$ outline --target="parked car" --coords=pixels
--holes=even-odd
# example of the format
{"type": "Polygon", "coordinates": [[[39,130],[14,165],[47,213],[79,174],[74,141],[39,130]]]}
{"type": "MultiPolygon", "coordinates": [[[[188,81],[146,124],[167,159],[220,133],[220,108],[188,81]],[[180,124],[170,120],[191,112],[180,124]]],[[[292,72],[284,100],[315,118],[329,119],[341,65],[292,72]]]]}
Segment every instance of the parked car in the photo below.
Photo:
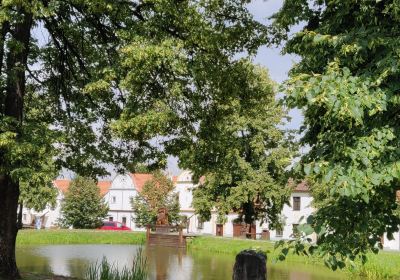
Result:
{"type": "Polygon", "coordinates": [[[104,223],[103,221],[103,226],[102,226],[98,229],[103,230],[117,230],[128,231],[132,230],[128,227],[119,222],[109,221],[105,221],[104,223]]]}

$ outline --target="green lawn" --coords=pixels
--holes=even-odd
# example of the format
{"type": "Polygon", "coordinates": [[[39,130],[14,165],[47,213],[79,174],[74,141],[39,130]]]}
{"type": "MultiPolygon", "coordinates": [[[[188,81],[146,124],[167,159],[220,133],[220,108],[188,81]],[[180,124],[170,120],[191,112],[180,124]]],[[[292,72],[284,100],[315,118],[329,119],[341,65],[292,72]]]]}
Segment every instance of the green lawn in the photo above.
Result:
{"type": "Polygon", "coordinates": [[[145,233],[139,232],[102,231],[100,230],[22,230],[18,232],[17,241],[17,245],[35,245],[58,244],[143,244],[145,241],[145,233]]]}

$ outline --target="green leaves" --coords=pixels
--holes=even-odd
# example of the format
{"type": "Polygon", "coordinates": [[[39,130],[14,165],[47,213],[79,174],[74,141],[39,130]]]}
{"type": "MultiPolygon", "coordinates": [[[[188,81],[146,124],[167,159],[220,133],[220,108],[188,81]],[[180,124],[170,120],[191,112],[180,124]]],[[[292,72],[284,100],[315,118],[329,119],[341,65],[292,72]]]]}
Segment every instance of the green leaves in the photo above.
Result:
{"type": "Polygon", "coordinates": [[[193,171],[196,178],[205,175],[206,181],[194,191],[194,208],[205,218],[210,218],[210,211],[215,207],[219,213],[227,214],[231,211],[241,211],[241,219],[247,223],[251,223],[258,219],[268,223],[272,227],[278,226],[280,212],[289,195],[290,189],[286,187],[287,181],[287,174],[286,169],[290,164],[294,145],[288,133],[279,127],[286,115],[283,109],[275,100],[275,94],[273,85],[264,69],[254,66],[245,59],[233,64],[230,73],[223,73],[223,83],[227,88],[220,88],[221,92],[225,92],[224,97],[216,97],[209,105],[212,110],[203,112],[198,131],[193,134],[194,139],[189,139],[191,144],[181,153],[182,166],[193,171]]]}
{"type": "Polygon", "coordinates": [[[160,208],[166,207],[168,211],[168,219],[171,224],[177,224],[180,220],[179,212],[180,212],[179,198],[177,194],[173,192],[174,188],[173,182],[159,170],[152,173],[152,178],[145,182],[143,189],[140,193],[135,196],[131,202],[132,208],[135,215],[134,219],[135,223],[138,227],[144,227],[150,224],[155,224],[157,220],[157,215],[160,208]]]}
{"type": "Polygon", "coordinates": [[[100,194],[100,189],[91,178],[78,177],[71,181],[61,206],[62,217],[59,222],[61,226],[66,227],[72,226],[77,229],[82,228],[90,229],[97,228],[102,225],[102,222],[108,214],[108,208],[100,194]]]}
{"type": "MultiPolygon", "coordinates": [[[[285,1],[283,8],[274,17],[273,27],[278,29],[276,38],[282,38],[281,32],[287,32],[295,22],[304,21],[308,24],[286,42],[285,51],[300,56],[301,60],[292,68],[289,78],[282,87],[282,91],[287,93],[285,99],[287,106],[304,109],[304,135],[301,143],[310,147],[310,151],[303,157],[299,166],[312,184],[314,204],[317,209],[313,219],[312,226],[318,235],[317,249],[325,258],[326,264],[333,269],[342,268],[346,259],[354,260],[358,256],[364,259],[366,251],[377,251],[381,243],[381,236],[386,232],[390,235],[400,224],[395,195],[398,185],[398,163],[400,159],[400,135],[398,113],[398,96],[400,68],[394,54],[399,52],[399,16],[394,10],[398,10],[399,4],[394,1],[371,2],[367,1],[350,2],[346,1],[314,1],[297,1],[295,12],[288,1],[285,1]]],[[[311,228],[306,227],[302,230],[309,232],[311,228]]]]}

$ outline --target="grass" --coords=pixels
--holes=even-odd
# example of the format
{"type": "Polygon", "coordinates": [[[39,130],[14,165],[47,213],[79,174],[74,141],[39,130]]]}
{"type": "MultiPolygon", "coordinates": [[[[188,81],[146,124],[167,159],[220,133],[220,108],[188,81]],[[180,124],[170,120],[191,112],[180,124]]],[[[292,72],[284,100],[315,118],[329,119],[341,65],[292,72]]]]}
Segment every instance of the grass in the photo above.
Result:
{"type": "MultiPolygon", "coordinates": [[[[200,250],[218,253],[236,255],[242,250],[251,248],[263,251],[267,253],[269,263],[278,257],[278,250],[274,250],[274,241],[254,240],[238,239],[234,238],[212,237],[208,237],[202,236],[194,239],[189,242],[188,247],[191,250],[200,250]]],[[[315,258],[305,258],[301,256],[293,255],[288,255],[287,261],[294,262],[298,262],[310,264],[314,264],[320,262],[315,258]]]]}
{"type": "Polygon", "coordinates": [[[143,244],[145,241],[145,233],[139,232],[126,232],[112,231],[90,230],[22,230],[18,232],[17,241],[17,245],[41,245],[64,244],[143,244]]]}
{"type": "Polygon", "coordinates": [[[106,258],[103,258],[102,262],[98,264],[94,264],[89,267],[84,278],[84,279],[89,280],[143,280],[147,279],[147,263],[146,259],[143,255],[142,247],[141,247],[135,257],[135,259],[132,268],[125,267],[121,270],[120,270],[112,264],[107,262],[106,258]]]}
{"type": "MultiPolygon", "coordinates": [[[[250,240],[210,237],[198,237],[190,241],[188,246],[190,250],[199,250],[217,253],[236,255],[236,254],[245,249],[253,248],[267,252],[268,260],[269,263],[273,262],[277,257],[280,249],[274,250],[274,244],[272,241],[250,240]]],[[[360,277],[357,279],[400,279],[400,252],[392,252],[382,251],[376,255],[372,253],[368,254],[368,262],[364,265],[357,263],[355,267],[346,267],[343,271],[349,278],[360,277]]],[[[323,262],[324,261],[316,257],[308,257],[289,254],[287,257],[286,262],[290,263],[307,264],[309,265],[324,266],[323,262]]]]}

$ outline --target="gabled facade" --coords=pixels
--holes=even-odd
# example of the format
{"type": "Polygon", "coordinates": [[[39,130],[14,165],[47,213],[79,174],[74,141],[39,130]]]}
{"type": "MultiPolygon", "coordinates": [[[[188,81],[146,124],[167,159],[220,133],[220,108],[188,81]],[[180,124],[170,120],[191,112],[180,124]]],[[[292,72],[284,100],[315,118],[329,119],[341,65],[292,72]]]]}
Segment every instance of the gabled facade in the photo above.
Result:
{"type": "Polygon", "coordinates": [[[146,181],[151,179],[151,176],[148,174],[122,174],[116,176],[113,180],[110,187],[108,192],[104,197],[105,202],[107,203],[109,207],[108,220],[113,221],[117,221],[129,227],[133,230],[142,230],[136,227],[133,220],[134,216],[131,204],[131,200],[142,190],[143,186],[146,181]]]}

